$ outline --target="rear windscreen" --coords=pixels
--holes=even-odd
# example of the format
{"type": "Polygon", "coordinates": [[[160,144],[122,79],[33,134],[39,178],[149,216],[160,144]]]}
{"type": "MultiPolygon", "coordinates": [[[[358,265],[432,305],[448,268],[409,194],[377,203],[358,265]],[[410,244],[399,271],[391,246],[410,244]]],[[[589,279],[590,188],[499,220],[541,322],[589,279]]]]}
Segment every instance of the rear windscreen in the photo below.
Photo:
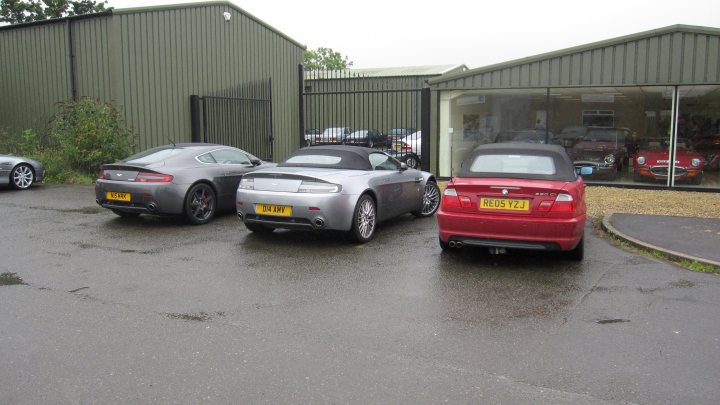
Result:
{"type": "Polygon", "coordinates": [[[554,159],[548,156],[540,156],[513,154],[492,154],[488,155],[476,155],[468,170],[473,173],[487,173],[533,175],[554,175],[557,171],[555,165],[554,159]]]}
{"type": "Polygon", "coordinates": [[[126,163],[137,164],[150,164],[162,161],[168,159],[168,158],[182,153],[182,149],[174,148],[161,149],[155,148],[156,149],[151,149],[132,156],[123,161],[126,163]]]}

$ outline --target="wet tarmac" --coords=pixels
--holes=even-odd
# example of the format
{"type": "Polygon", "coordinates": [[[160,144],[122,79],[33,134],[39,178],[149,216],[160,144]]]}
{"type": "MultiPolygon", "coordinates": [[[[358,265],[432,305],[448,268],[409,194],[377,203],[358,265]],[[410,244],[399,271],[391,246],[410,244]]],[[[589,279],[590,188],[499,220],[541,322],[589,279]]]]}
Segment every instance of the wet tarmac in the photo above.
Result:
{"type": "Polygon", "coordinates": [[[95,205],[91,186],[45,186],[21,192],[0,189],[0,279],[13,281],[0,286],[0,403],[195,403],[199,402],[342,403],[716,403],[720,395],[720,279],[617,249],[587,227],[586,261],[576,264],[555,255],[516,253],[494,257],[479,249],[442,253],[438,245],[436,221],[405,216],[380,226],[376,239],[365,245],[351,245],[337,235],[283,231],[261,236],[248,233],[232,213],[222,215],[209,225],[196,227],[174,218],[122,219],[95,205]]]}

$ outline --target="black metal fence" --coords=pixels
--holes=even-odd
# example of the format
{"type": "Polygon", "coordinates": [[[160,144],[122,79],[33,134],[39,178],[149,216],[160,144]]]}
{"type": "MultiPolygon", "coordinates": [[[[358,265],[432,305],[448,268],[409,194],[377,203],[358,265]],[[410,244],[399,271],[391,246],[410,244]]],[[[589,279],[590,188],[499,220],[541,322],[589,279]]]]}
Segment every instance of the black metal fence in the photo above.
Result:
{"type": "Polygon", "coordinates": [[[301,145],[309,145],[335,143],[343,143],[370,146],[385,150],[410,166],[427,169],[427,150],[430,123],[429,118],[429,89],[425,88],[423,79],[417,76],[393,77],[375,77],[345,70],[337,71],[319,71],[305,72],[301,70],[300,111],[302,134],[301,145]]]}
{"type": "Polygon", "coordinates": [[[267,82],[244,87],[238,92],[250,95],[242,97],[220,96],[191,96],[192,141],[214,143],[237,147],[253,154],[264,160],[273,160],[273,137],[272,114],[271,83],[269,79],[267,82]]]}

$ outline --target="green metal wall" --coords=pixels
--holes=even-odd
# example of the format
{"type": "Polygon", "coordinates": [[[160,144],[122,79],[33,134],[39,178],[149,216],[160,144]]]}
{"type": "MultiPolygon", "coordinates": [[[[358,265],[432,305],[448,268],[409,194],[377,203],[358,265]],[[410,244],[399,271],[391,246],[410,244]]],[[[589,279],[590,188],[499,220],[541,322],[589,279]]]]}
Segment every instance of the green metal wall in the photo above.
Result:
{"type": "Polygon", "coordinates": [[[115,10],[111,15],[80,19],[64,19],[55,23],[22,26],[0,30],[0,89],[6,96],[0,98],[0,125],[16,130],[32,126],[40,130],[55,110],[55,102],[70,98],[67,35],[67,23],[73,24],[77,95],[115,102],[124,112],[126,123],[139,137],[139,150],[171,142],[191,142],[190,95],[244,96],[243,90],[247,84],[272,79],[274,147],[275,160],[282,159],[299,146],[298,65],[302,64],[304,47],[266,24],[228,2],[209,2],[137,9],[115,10]],[[222,17],[225,12],[232,14],[229,23],[222,17]]]}
{"type": "Polygon", "coordinates": [[[463,89],[595,86],[708,84],[720,82],[720,29],[679,25],[641,33],[492,66],[476,69],[461,74],[430,81],[435,90],[463,89]]]}
{"type": "Polygon", "coordinates": [[[28,128],[40,130],[45,128],[48,120],[57,110],[56,103],[70,98],[66,24],[57,24],[33,26],[22,29],[0,31],[0,129],[16,131],[28,128]]]}

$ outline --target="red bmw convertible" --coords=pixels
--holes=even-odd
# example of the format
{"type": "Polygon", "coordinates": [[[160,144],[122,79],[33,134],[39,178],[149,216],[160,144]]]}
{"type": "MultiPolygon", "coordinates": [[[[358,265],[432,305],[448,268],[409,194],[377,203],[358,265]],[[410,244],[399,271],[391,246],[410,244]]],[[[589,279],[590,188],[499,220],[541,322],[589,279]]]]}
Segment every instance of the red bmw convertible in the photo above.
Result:
{"type": "MultiPolygon", "coordinates": [[[[489,248],[491,253],[505,253],[507,249],[523,249],[549,251],[564,251],[571,260],[582,260],[584,253],[584,230],[586,218],[585,185],[582,179],[576,172],[573,162],[562,147],[554,145],[497,143],[478,146],[463,163],[457,176],[450,180],[443,194],[441,206],[437,214],[439,229],[439,244],[443,250],[473,246],[489,248]]],[[[578,168],[581,174],[591,174],[592,167],[578,168]]]]}

